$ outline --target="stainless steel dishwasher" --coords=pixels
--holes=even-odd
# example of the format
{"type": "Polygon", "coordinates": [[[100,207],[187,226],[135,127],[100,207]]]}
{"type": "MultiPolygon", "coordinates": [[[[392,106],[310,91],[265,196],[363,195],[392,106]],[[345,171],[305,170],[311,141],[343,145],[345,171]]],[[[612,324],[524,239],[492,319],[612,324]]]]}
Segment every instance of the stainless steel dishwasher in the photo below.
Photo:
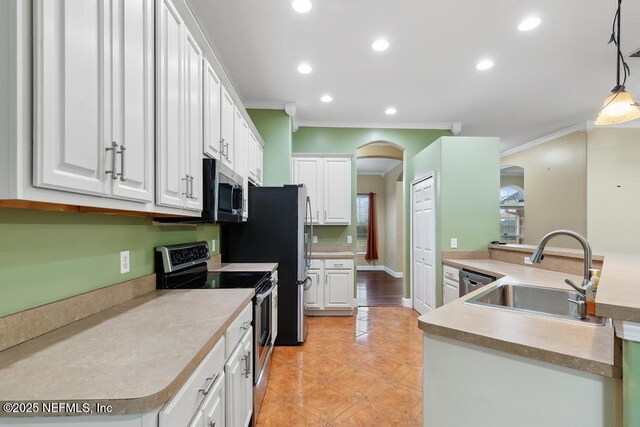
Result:
{"type": "Polygon", "coordinates": [[[497,280],[495,277],[480,273],[464,269],[459,272],[459,296],[461,297],[482,287],[497,280]]]}

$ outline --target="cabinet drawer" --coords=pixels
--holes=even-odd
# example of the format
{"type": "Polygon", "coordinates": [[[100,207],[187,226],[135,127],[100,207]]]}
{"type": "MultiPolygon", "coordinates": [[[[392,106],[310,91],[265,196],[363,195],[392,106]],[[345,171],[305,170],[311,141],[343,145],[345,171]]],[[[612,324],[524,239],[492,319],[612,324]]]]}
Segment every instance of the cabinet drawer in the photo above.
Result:
{"type": "Polygon", "coordinates": [[[353,260],[349,259],[341,259],[331,260],[327,259],[326,261],[325,259],[325,268],[328,269],[353,269],[353,260]]]}
{"type": "Polygon", "coordinates": [[[312,259],[310,263],[310,269],[315,269],[317,270],[322,269],[323,265],[324,264],[322,260],[318,259],[312,259]]]}
{"type": "Polygon", "coordinates": [[[459,271],[458,269],[447,266],[443,266],[443,274],[444,278],[445,278],[458,282],[459,278],[459,271]]]}
{"type": "Polygon", "coordinates": [[[228,328],[225,334],[226,349],[225,354],[225,358],[228,358],[240,341],[245,332],[252,326],[252,314],[253,304],[249,303],[243,310],[240,315],[236,318],[228,328]]]}
{"type": "Polygon", "coordinates": [[[183,426],[188,425],[205,397],[205,392],[208,394],[210,390],[218,381],[224,370],[225,356],[225,338],[223,337],[218,341],[214,347],[204,359],[184,385],[176,394],[161,410],[159,414],[159,427],[166,427],[183,426]]]}
{"type": "Polygon", "coordinates": [[[447,304],[457,299],[459,294],[457,288],[455,288],[451,286],[445,282],[444,286],[443,287],[443,304],[447,304]]]}

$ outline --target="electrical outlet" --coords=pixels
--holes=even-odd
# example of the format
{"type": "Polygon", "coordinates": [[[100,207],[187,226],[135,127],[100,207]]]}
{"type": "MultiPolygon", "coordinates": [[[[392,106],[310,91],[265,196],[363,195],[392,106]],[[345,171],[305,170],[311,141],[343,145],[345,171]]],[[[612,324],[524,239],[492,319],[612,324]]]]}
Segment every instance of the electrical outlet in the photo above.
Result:
{"type": "Polygon", "coordinates": [[[130,252],[128,251],[121,251],[120,254],[120,274],[130,273],[130,252]]]}
{"type": "Polygon", "coordinates": [[[531,261],[529,256],[524,256],[524,264],[531,265],[534,263],[531,261]]]}
{"type": "Polygon", "coordinates": [[[212,239],[211,243],[210,252],[213,253],[216,251],[216,240],[214,239],[212,239]]]}
{"type": "Polygon", "coordinates": [[[352,237],[353,236],[349,235],[347,237],[347,243],[351,244],[352,242],[352,237]]]}
{"type": "Polygon", "coordinates": [[[313,238],[313,242],[314,244],[318,243],[318,237],[314,235],[313,238]]]}
{"type": "Polygon", "coordinates": [[[458,239],[456,238],[451,238],[450,242],[450,246],[452,249],[456,249],[458,246],[458,239]]]}

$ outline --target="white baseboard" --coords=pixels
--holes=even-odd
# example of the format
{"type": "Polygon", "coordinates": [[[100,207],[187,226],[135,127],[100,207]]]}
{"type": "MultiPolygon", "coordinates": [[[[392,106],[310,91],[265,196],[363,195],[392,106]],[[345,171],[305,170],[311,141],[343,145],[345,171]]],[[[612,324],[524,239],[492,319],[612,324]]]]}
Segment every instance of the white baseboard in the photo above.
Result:
{"type": "Polygon", "coordinates": [[[396,272],[389,268],[385,266],[371,265],[358,265],[356,269],[358,271],[384,271],[388,274],[395,278],[403,278],[403,273],[401,272],[396,272]]]}
{"type": "Polygon", "coordinates": [[[384,266],[370,265],[358,265],[356,269],[358,270],[356,271],[384,271],[385,267],[384,266]]]}
{"type": "Polygon", "coordinates": [[[403,307],[412,308],[412,299],[410,298],[403,298],[402,303],[403,301],[403,307]]]}

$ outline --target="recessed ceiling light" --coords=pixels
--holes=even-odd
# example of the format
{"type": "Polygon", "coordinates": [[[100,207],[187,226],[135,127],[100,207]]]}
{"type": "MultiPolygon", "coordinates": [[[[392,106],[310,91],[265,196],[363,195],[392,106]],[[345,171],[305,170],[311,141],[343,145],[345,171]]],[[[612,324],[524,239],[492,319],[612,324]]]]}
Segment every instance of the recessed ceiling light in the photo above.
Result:
{"type": "Polygon", "coordinates": [[[486,59],[485,60],[481,60],[476,66],[476,69],[482,71],[487,70],[493,67],[494,66],[494,62],[492,60],[486,59]]]}
{"type": "Polygon", "coordinates": [[[307,63],[302,63],[298,66],[297,70],[302,74],[307,74],[311,73],[312,69],[312,67],[307,63]]]}
{"type": "Polygon", "coordinates": [[[389,41],[383,38],[379,39],[375,40],[371,46],[373,50],[378,51],[378,52],[383,51],[389,48],[389,41]]]}
{"type": "Polygon", "coordinates": [[[385,114],[389,115],[393,115],[397,113],[397,112],[396,108],[392,107],[388,107],[385,111],[385,114]]]}
{"type": "Polygon", "coordinates": [[[312,3],[308,0],[294,0],[291,4],[292,7],[296,12],[301,13],[305,13],[309,12],[312,8],[312,3]]]}
{"type": "Polygon", "coordinates": [[[519,30],[525,32],[534,29],[540,25],[541,21],[541,19],[537,17],[528,17],[521,22],[518,27],[519,30]]]}
{"type": "Polygon", "coordinates": [[[326,94],[322,96],[321,99],[322,102],[327,103],[332,102],[333,99],[331,95],[326,94]]]}

